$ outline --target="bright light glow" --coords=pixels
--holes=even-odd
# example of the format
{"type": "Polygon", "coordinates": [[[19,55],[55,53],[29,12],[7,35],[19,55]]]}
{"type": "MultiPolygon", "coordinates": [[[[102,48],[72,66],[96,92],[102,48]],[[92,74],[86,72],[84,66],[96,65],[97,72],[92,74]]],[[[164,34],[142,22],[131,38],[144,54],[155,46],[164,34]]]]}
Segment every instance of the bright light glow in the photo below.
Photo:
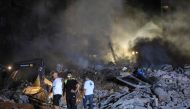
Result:
{"type": "Polygon", "coordinates": [[[8,70],[12,70],[12,66],[8,66],[7,68],[8,70]]]}
{"type": "Polygon", "coordinates": [[[135,51],[132,51],[132,55],[135,55],[135,51]]]}
{"type": "Polygon", "coordinates": [[[136,51],[132,51],[132,55],[137,55],[139,53],[136,51]]]}
{"type": "Polygon", "coordinates": [[[31,67],[33,67],[33,64],[28,65],[31,67]]]}

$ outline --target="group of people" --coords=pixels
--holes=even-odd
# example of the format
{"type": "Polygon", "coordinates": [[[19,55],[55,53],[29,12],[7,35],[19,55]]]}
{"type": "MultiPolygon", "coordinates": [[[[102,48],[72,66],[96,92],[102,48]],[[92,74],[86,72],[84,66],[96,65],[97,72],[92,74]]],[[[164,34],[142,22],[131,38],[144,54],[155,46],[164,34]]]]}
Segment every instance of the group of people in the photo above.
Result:
{"type": "MultiPolygon", "coordinates": [[[[56,72],[52,72],[53,82],[52,88],[53,96],[53,104],[55,108],[56,109],[60,109],[59,104],[62,97],[65,96],[66,98],[67,109],[77,109],[77,95],[80,94],[81,89],[78,81],[74,78],[73,78],[71,73],[69,73],[67,74],[67,78],[64,79],[59,77],[59,74],[56,72]]],[[[89,100],[89,108],[92,109],[93,109],[93,96],[94,86],[94,82],[91,80],[86,76],[85,79],[85,81],[82,88],[84,92],[83,95],[83,108],[86,109],[87,105],[86,105],[89,100]]]]}

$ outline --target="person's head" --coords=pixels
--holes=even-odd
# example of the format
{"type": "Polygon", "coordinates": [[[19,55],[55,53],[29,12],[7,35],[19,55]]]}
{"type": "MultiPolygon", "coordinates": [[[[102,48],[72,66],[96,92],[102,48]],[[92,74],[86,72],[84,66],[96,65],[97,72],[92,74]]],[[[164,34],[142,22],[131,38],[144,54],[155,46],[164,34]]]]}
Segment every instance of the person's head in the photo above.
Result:
{"type": "Polygon", "coordinates": [[[54,79],[58,78],[58,73],[54,71],[52,73],[53,80],[54,79]]]}
{"type": "Polygon", "coordinates": [[[39,67],[38,70],[38,71],[42,71],[43,69],[43,67],[39,67]]]}
{"type": "Polygon", "coordinates": [[[85,78],[86,82],[88,80],[90,80],[88,76],[86,76],[85,78]]]}
{"type": "Polygon", "coordinates": [[[72,74],[70,73],[68,73],[67,76],[68,79],[71,79],[72,78],[72,74]]]}

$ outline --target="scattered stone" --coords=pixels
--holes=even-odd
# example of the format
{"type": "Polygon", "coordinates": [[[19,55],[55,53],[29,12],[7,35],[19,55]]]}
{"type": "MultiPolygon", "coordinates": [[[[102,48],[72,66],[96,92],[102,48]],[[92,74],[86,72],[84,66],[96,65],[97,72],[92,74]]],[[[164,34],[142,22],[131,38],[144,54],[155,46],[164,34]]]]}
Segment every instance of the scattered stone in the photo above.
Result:
{"type": "Polygon", "coordinates": [[[154,92],[158,97],[160,101],[166,101],[168,99],[168,95],[166,91],[164,91],[164,89],[160,87],[156,87],[155,89],[154,87],[154,92]]]}
{"type": "Polygon", "coordinates": [[[172,65],[163,65],[161,68],[161,70],[169,72],[173,70],[173,69],[172,65]]]}
{"type": "Polygon", "coordinates": [[[187,109],[190,105],[190,69],[186,65],[185,69],[184,69],[180,67],[174,68],[170,65],[164,65],[161,69],[157,70],[153,70],[149,69],[147,72],[147,77],[151,78],[155,78],[156,82],[154,82],[152,87],[150,88],[152,89],[136,89],[131,92],[128,91],[130,90],[123,90],[122,92],[123,87],[119,87],[120,91],[112,93],[108,95],[99,101],[99,107],[96,108],[105,109],[152,109],[156,108],[161,109],[187,109]]]}

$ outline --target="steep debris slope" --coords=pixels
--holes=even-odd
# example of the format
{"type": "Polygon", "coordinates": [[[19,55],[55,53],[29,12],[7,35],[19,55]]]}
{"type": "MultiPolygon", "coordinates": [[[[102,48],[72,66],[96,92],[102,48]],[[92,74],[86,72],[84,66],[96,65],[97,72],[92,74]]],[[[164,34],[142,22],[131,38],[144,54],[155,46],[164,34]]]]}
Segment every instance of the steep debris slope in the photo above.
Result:
{"type": "Polygon", "coordinates": [[[190,105],[190,67],[186,66],[183,68],[178,67],[174,68],[170,65],[166,65],[161,68],[161,69],[157,70],[147,69],[146,75],[148,80],[152,82],[152,87],[148,88],[136,89],[130,92],[126,90],[122,90],[117,92],[111,93],[113,94],[108,95],[99,101],[99,104],[97,108],[104,109],[151,109],[155,108],[168,109],[187,109],[190,105]]]}

